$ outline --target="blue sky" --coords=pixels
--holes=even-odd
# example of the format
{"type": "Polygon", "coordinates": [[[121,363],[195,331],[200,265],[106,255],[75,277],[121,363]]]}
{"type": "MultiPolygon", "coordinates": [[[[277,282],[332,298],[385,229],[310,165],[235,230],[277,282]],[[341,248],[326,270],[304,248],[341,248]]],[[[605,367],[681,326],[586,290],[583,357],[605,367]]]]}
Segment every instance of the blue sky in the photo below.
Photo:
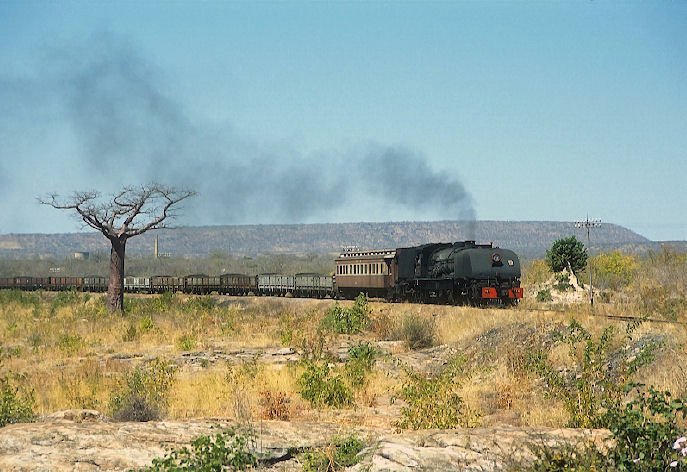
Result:
{"type": "Polygon", "coordinates": [[[687,240],[687,196],[684,169],[687,159],[687,2],[244,2],[49,2],[1,0],[0,15],[0,233],[78,231],[82,227],[71,215],[36,204],[36,197],[51,191],[66,195],[75,190],[99,189],[106,193],[125,185],[156,181],[197,190],[200,195],[185,207],[180,224],[229,224],[456,219],[573,221],[588,216],[628,227],[654,240],[687,240]]]}

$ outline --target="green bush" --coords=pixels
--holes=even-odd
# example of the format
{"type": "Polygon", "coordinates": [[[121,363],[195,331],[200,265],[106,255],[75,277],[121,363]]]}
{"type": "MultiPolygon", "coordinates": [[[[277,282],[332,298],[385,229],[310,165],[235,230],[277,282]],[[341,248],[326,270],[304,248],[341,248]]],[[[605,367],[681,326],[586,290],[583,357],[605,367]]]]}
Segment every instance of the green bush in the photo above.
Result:
{"type": "Polygon", "coordinates": [[[66,333],[61,335],[58,339],[57,344],[58,348],[66,355],[73,355],[77,353],[81,349],[84,344],[84,340],[81,336],[77,334],[73,335],[66,333]]]}
{"type": "Polygon", "coordinates": [[[619,251],[615,251],[608,253],[603,253],[596,256],[591,259],[590,264],[592,268],[593,278],[596,286],[612,290],[617,290],[628,285],[634,278],[639,268],[639,263],[636,256],[623,254],[619,251]]]}
{"type": "Polygon", "coordinates": [[[540,291],[539,291],[536,296],[536,300],[539,302],[549,302],[553,301],[553,298],[550,289],[545,289],[540,291]]]}
{"type": "Polygon", "coordinates": [[[310,402],[313,407],[318,407],[327,406],[337,408],[353,406],[354,400],[351,389],[346,385],[341,376],[334,374],[326,362],[317,362],[307,361],[305,364],[305,371],[299,376],[298,381],[302,398],[310,402]]]}
{"type": "Polygon", "coordinates": [[[163,458],[155,458],[151,466],[142,470],[152,472],[191,471],[198,472],[220,472],[228,470],[234,471],[247,470],[256,467],[258,462],[254,449],[254,434],[239,432],[232,430],[226,430],[212,436],[201,436],[193,440],[190,447],[184,447],[172,451],[163,458]]]}
{"type": "MultiPolygon", "coordinates": [[[[633,352],[629,349],[617,349],[613,344],[615,333],[613,327],[607,327],[596,341],[577,320],[572,320],[563,332],[556,332],[554,338],[555,342],[567,345],[570,359],[577,364],[570,370],[560,370],[554,366],[548,358],[549,347],[541,347],[528,353],[527,368],[541,376],[547,393],[552,396],[561,400],[570,416],[568,427],[593,428],[606,427],[608,423],[606,412],[620,407],[625,397],[625,388],[639,368],[649,363],[653,358],[653,353],[658,346],[653,342],[645,343],[633,352]]],[[[628,339],[638,324],[628,325],[627,333],[628,339]]]]}
{"type": "Polygon", "coordinates": [[[399,396],[406,404],[401,410],[401,418],[395,425],[400,428],[419,429],[449,429],[474,426],[477,418],[475,414],[467,407],[457,391],[465,374],[463,358],[457,357],[450,361],[441,373],[428,377],[423,374],[408,370],[406,371],[407,379],[403,385],[399,396]]]}
{"type": "MultiPolygon", "coordinates": [[[[672,460],[678,459],[677,451],[672,446],[679,437],[684,436],[684,420],[687,416],[687,399],[672,399],[670,392],[662,392],[649,388],[647,392],[642,390],[640,385],[632,385],[637,396],[622,407],[608,412],[608,427],[616,440],[616,444],[608,456],[617,469],[631,468],[644,471],[665,470],[672,460]]],[[[687,466],[687,462],[682,458],[682,464],[687,466]]]]}
{"type": "Polygon", "coordinates": [[[179,349],[183,351],[190,351],[194,349],[197,345],[197,341],[194,335],[190,334],[185,334],[176,339],[176,344],[179,349]]]}
{"type": "Polygon", "coordinates": [[[648,472],[670,470],[683,470],[687,465],[687,457],[681,453],[683,449],[687,452],[687,440],[679,441],[685,435],[684,420],[687,415],[687,399],[672,399],[670,392],[660,392],[651,388],[644,390],[639,384],[632,384],[627,390],[634,390],[634,398],[629,402],[607,412],[607,425],[612,434],[612,441],[607,451],[602,452],[590,444],[585,444],[580,447],[565,445],[561,447],[549,447],[545,445],[528,445],[536,458],[534,462],[526,467],[521,464],[516,470],[543,471],[588,470],[610,470],[648,472]]]}
{"type": "Polygon", "coordinates": [[[81,301],[82,295],[74,290],[69,290],[67,291],[60,291],[53,299],[51,305],[51,311],[54,311],[59,308],[68,306],[72,306],[76,304],[81,301]]]}
{"type": "Polygon", "coordinates": [[[550,249],[546,253],[546,261],[552,272],[560,272],[569,267],[576,273],[585,268],[588,256],[582,243],[574,236],[566,238],[562,238],[555,241],[550,249]]]}
{"type": "Polygon", "coordinates": [[[187,299],[186,302],[181,305],[184,312],[189,313],[207,313],[213,310],[216,305],[215,299],[210,296],[195,296],[187,299]]]}
{"type": "Polygon", "coordinates": [[[138,366],[125,374],[124,379],[120,381],[110,398],[110,408],[112,416],[115,421],[138,421],[142,422],[160,419],[164,414],[168,404],[169,392],[174,381],[175,373],[174,366],[165,361],[156,359],[148,366],[138,366]]]}
{"type": "Polygon", "coordinates": [[[367,327],[370,320],[370,311],[366,297],[361,293],[356,299],[352,307],[346,308],[342,306],[337,302],[330,308],[326,312],[322,322],[325,327],[339,334],[353,334],[358,333],[367,327]]]}
{"type": "Polygon", "coordinates": [[[33,391],[24,387],[20,376],[5,376],[0,378],[0,427],[4,427],[8,424],[30,422],[35,419],[35,415],[34,411],[35,405],[34,395],[33,391]]]}
{"type": "Polygon", "coordinates": [[[363,342],[348,349],[349,357],[344,367],[344,374],[353,388],[362,387],[365,383],[368,374],[372,371],[378,352],[376,348],[369,343],[363,342]]]}
{"type": "Polygon", "coordinates": [[[365,445],[363,441],[353,435],[342,437],[335,437],[327,447],[313,451],[304,453],[299,459],[303,464],[303,472],[332,472],[341,471],[348,467],[353,466],[359,462],[358,454],[362,451],[365,445]]]}
{"type": "Polygon", "coordinates": [[[13,289],[8,290],[0,290],[0,305],[16,304],[25,307],[37,307],[40,303],[40,298],[38,294],[34,292],[29,292],[13,289]]]}
{"type": "Polygon", "coordinates": [[[565,273],[555,274],[555,282],[553,286],[554,289],[560,292],[564,292],[569,291],[575,289],[570,283],[568,275],[565,273]]]}

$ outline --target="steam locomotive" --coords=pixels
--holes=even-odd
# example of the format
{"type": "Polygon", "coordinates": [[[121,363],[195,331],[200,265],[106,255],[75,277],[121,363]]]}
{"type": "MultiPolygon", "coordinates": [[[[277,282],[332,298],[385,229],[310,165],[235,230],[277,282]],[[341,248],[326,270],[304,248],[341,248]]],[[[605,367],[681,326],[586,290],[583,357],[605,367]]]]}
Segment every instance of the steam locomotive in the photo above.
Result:
{"type": "Polygon", "coordinates": [[[361,292],[395,301],[412,301],[424,303],[473,304],[516,304],[523,296],[523,290],[520,286],[521,272],[519,258],[513,251],[496,247],[491,244],[476,244],[474,240],[461,242],[426,244],[420,246],[379,251],[360,251],[354,248],[342,252],[336,260],[336,282],[337,292],[341,297],[349,298],[361,292]]]}
{"type": "MultiPolygon", "coordinates": [[[[424,303],[468,304],[479,305],[491,304],[508,305],[516,304],[523,296],[523,290],[520,286],[521,269],[518,257],[513,251],[471,241],[427,244],[415,247],[380,250],[361,250],[351,247],[344,249],[336,259],[334,275],[303,273],[293,275],[275,274],[260,274],[253,276],[242,274],[225,274],[214,276],[195,274],[182,277],[163,275],[147,277],[124,277],[125,292],[151,293],[178,292],[197,294],[215,293],[232,295],[287,296],[318,298],[354,298],[360,293],[393,301],[410,301],[424,303]]],[[[39,290],[57,291],[70,290],[97,292],[107,291],[108,279],[100,276],[74,277],[20,277],[0,278],[0,289],[39,290]]]]}

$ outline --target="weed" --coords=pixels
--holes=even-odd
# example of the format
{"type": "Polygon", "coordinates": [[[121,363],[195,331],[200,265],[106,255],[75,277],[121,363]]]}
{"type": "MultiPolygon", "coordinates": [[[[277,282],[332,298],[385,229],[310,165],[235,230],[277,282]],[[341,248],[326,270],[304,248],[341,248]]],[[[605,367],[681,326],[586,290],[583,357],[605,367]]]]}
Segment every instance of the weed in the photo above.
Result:
{"type": "Polygon", "coordinates": [[[53,299],[51,305],[51,311],[53,311],[63,307],[69,306],[73,306],[81,301],[81,295],[74,290],[70,290],[66,291],[60,291],[53,299]]]}
{"type": "Polygon", "coordinates": [[[312,451],[304,453],[300,458],[303,465],[303,472],[332,472],[341,471],[348,467],[354,466],[360,460],[358,456],[365,446],[364,442],[354,435],[333,438],[328,446],[312,451]]]}
{"type": "Polygon", "coordinates": [[[0,428],[8,424],[28,422],[33,421],[35,417],[34,409],[35,407],[34,392],[24,386],[25,380],[23,376],[14,375],[8,376],[0,377],[0,428]]]}
{"type": "Polygon", "coordinates": [[[138,328],[141,333],[146,333],[152,331],[155,326],[152,316],[148,314],[146,314],[139,319],[138,324],[138,328]]]}
{"type": "Polygon", "coordinates": [[[569,276],[567,272],[557,273],[555,276],[555,281],[553,287],[556,291],[563,292],[574,290],[574,287],[570,284],[569,280],[569,276]]]}
{"type": "Polygon", "coordinates": [[[401,418],[395,425],[400,428],[421,429],[448,429],[475,426],[477,415],[469,409],[457,392],[461,379],[465,374],[464,366],[465,360],[459,356],[450,361],[444,370],[437,375],[427,377],[419,373],[410,370],[406,371],[407,379],[401,388],[400,398],[407,404],[401,410],[401,418]]]}
{"type": "Polygon", "coordinates": [[[684,420],[687,415],[687,399],[673,399],[669,392],[660,392],[651,388],[644,390],[641,385],[633,384],[626,391],[634,390],[635,398],[623,405],[607,412],[608,427],[612,434],[612,444],[604,454],[594,446],[587,444],[577,448],[570,445],[554,448],[541,445],[530,445],[530,450],[535,454],[536,460],[528,467],[518,467],[518,470],[542,471],[575,470],[620,470],[644,472],[667,470],[684,470],[680,467],[687,466],[687,449],[682,454],[683,444],[687,447],[687,442],[684,438],[684,420]]]}
{"type": "Polygon", "coordinates": [[[183,311],[187,313],[206,313],[210,312],[214,308],[216,304],[215,299],[209,296],[195,296],[187,299],[186,302],[181,305],[183,311]]]}
{"type": "Polygon", "coordinates": [[[370,309],[365,295],[361,294],[356,298],[352,307],[348,308],[343,307],[337,301],[332,307],[328,309],[323,320],[323,325],[337,333],[342,334],[353,334],[358,333],[367,327],[370,319],[370,309]]]}
{"type": "Polygon", "coordinates": [[[549,302],[553,301],[553,298],[550,289],[543,289],[545,290],[538,291],[536,295],[536,300],[539,302],[549,302]]]}
{"type": "Polygon", "coordinates": [[[138,339],[138,332],[135,324],[130,322],[126,330],[123,334],[122,337],[122,341],[126,342],[130,342],[135,340],[138,339]]]}
{"type": "Polygon", "coordinates": [[[349,357],[344,368],[344,374],[354,388],[358,388],[364,385],[368,373],[372,371],[378,352],[375,347],[368,343],[361,343],[349,349],[349,357]]]}
{"type": "Polygon", "coordinates": [[[41,333],[33,331],[28,337],[27,340],[28,344],[32,347],[33,352],[37,352],[39,348],[40,348],[44,341],[42,336],[41,333]]]}
{"type": "Polygon", "coordinates": [[[75,355],[81,349],[84,344],[83,338],[79,334],[71,335],[66,333],[61,335],[58,339],[57,343],[57,347],[66,355],[75,355]]]}
{"type": "Polygon", "coordinates": [[[281,420],[285,421],[289,419],[290,414],[289,409],[290,400],[285,392],[277,391],[278,392],[271,391],[264,391],[260,393],[260,404],[262,408],[262,418],[270,420],[273,419],[281,420]]]}
{"type": "Polygon", "coordinates": [[[102,369],[96,361],[88,361],[84,366],[82,371],[68,377],[62,373],[60,377],[59,385],[70,408],[91,409],[99,409],[101,405],[98,395],[103,386],[104,375],[102,369]]]}
{"type": "Polygon", "coordinates": [[[329,344],[328,340],[327,331],[320,326],[314,332],[310,331],[303,333],[300,346],[302,354],[302,359],[315,361],[318,360],[323,360],[329,356],[325,348],[329,344]]]}
{"type": "Polygon", "coordinates": [[[144,471],[155,472],[181,471],[210,472],[229,470],[235,471],[252,469],[257,466],[257,457],[253,451],[255,439],[253,433],[238,432],[232,429],[223,431],[212,436],[201,436],[193,440],[190,447],[184,447],[172,451],[163,458],[156,458],[150,467],[143,469],[144,471]]]}
{"type": "MultiPolygon", "coordinates": [[[[577,364],[573,370],[561,371],[553,366],[548,357],[548,351],[541,347],[529,352],[528,368],[542,377],[547,393],[562,400],[570,418],[568,426],[582,428],[594,428],[607,426],[606,412],[620,407],[625,395],[625,387],[639,368],[649,363],[653,358],[653,353],[657,347],[656,343],[649,342],[633,351],[629,349],[613,350],[614,330],[611,326],[604,330],[597,341],[578,321],[573,320],[563,332],[556,335],[556,341],[567,345],[569,357],[577,364]]],[[[629,337],[639,324],[628,325],[627,333],[629,337]]]]}
{"type": "Polygon", "coordinates": [[[300,387],[300,394],[302,398],[310,402],[313,407],[331,406],[329,407],[339,408],[351,406],[354,402],[353,395],[340,376],[334,374],[326,362],[319,362],[305,361],[305,370],[298,379],[298,383],[300,387]]]}
{"type": "Polygon", "coordinates": [[[176,344],[179,349],[183,351],[190,351],[194,349],[197,345],[197,341],[194,335],[190,334],[185,334],[177,338],[176,344]]]}
{"type": "Polygon", "coordinates": [[[433,346],[436,342],[437,338],[437,328],[434,318],[423,317],[418,314],[409,313],[403,316],[400,321],[395,334],[396,339],[404,340],[408,348],[412,350],[421,349],[433,346]]]}
{"type": "Polygon", "coordinates": [[[113,418],[117,421],[147,421],[159,419],[163,416],[168,404],[169,392],[174,381],[175,373],[174,367],[166,361],[156,359],[148,367],[138,366],[125,374],[124,379],[119,382],[110,399],[110,408],[113,418]]]}

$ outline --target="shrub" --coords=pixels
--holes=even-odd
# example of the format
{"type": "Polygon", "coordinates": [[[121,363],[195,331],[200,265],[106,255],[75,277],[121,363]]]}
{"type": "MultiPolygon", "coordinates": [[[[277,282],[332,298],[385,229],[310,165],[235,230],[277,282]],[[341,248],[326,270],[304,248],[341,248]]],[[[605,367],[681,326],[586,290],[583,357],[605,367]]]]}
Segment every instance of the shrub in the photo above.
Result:
{"type": "Polygon", "coordinates": [[[34,410],[35,406],[34,391],[24,387],[21,381],[24,380],[19,376],[5,376],[0,378],[0,427],[4,427],[8,424],[20,423],[33,421],[35,417],[34,410]]]}
{"type": "Polygon", "coordinates": [[[554,289],[560,292],[564,292],[569,291],[575,289],[571,284],[567,273],[561,273],[555,275],[555,282],[553,286],[554,289]]]}
{"type": "Polygon", "coordinates": [[[190,334],[185,334],[176,339],[178,340],[176,342],[178,348],[183,351],[190,351],[194,349],[197,345],[197,341],[194,335],[190,334]]]}
{"type": "Polygon", "coordinates": [[[80,350],[84,343],[83,338],[79,335],[62,334],[58,339],[57,346],[64,354],[69,355],[74,355],[80,350]]]}
{"type": "Polygon", "coordinates": [[[126,330],[123,334],[122,337],[122,341],[126,342],[130,342],[135,340],[139,337],[138,332],[135,324],[130,322],[126,330]]]}
{"type": "Polygon", "coordinates": [[[167,362],[157,359],[148,366],[138,366],[134,369],[126,373],[123,380],[119,382],[110,399],[110,408],[114,421],[138,421],[142,422],[160,419],[167,408],[169,392],[174,381],[175,371],[173,366],[167,362]]]}
{"type": "Polygon", "coordinates": [[[687,399],[672,399],[670,392],[659,392],[650,387],[647,392],[642,390],[640,385],[635,384],[630,386],[635,390],[637,396],[622,407],[608,412],[608,426],[617,442],[608,455],[617,469],[627,469],[633,467],[637,470],[664,470],[671,461],[677,458],[677,453],[673,448],[673,444],[679,437],[684,435],[684,422],[680,428],[680,420],[687,418],[687,399]]]}
{"type": "Polygon", "coordinates": [[[350,389],[339,376],[334,374],[326,362],[318,362],[306,361],[305,366],[305,371],[299,376],[298,381],[302,398],[310,402],[313,407],[330,406],[330,407],[339,408],[351,406],[354,402],[353,395],[350,389]]]}
{"type": "Polygon", "coordinates": [[[401,418],[396,424],[399,428],[422,429],[449,429],[474,426],[476,422],[476,415],[467,407],[457,391],[465,372],[463,367],[465,362],[463,358],[459,357],[451,360],[444,370],[437,375],[428,377],[424,375],[410,370],[406,370],[407,380],[403,385],[399,396],[406,404],[401,410],[401,418]]]}
{"type": "Polygon", "coordinates": [[[551,274],[550,268],[545,260],[540,259],[536,259],[523,264],[522,270],[523,274],[522,280],[524,286],[531,286],[543,284],[550,278],[551,274]]]}
{"type": "Polygon", "coordinates": [[[433,346],[436,342],[437,338],[437,330],[434,318],[429,318],[423,317],[418,314],[405,314],[401,319],[396,329],[395,338],[405,341],[408,348],[412,350],[425,348],[433,346]]]}
{"type": "Polygon", "coordinates": [[[215,307],[216,303],[214,298],[209,296],[195,296],[187,299],[185,303],[182,304],[182,308],[184,312],[189,313],[195,313],[210,312],[215,307]]]}
{"type": "Polygon", "coordinates": [[[549,302],[553,301],[553,298],[550,289],[545,289],[540,291],[539,291],[536,296],[536,300],[539,302],[549,302]]]}
{"type": "Polygon", "coordinates": [[[343,307],[337,302],[327,311],[323,320],[323,325],[337,333],[342,334],[353,334],[358,333],[367,327],[370,319],[370,310],[365,295],[359,294],[352,307],[348,308],[343,307]]]}
{"type": "MultiPolygon", "coordinates": [[[[559,371],[548,358],[549,348],[540,347],[528,353],[527,368],[542,377],[547,394],[562,400],[570,418],[568,427],[591,428],[605,427],[608,422],[605,412],[620,407],[625,395],[625,387],[639,368],[649,363],[653,358],[653,353],[657,347],[656,343],[648,342],[633,351],[629,349],[614,349],[613,343],[615,335],[613,327],[607,327],[596,341],[580,323],[573,320],[563,332],[555,333],[554,341],[567,345],[570,359],[577,364],[570,370],[559,371]]],[[[628,337],[639,324],[628,325],[627,333],[628,337]]]]}
{"type": "Polygon", "coordinates": [[[353,466],[359,462],[358,454],[362,451],[365,445],[363,441],[353,435],[333,438],[329,445],[324,448],[305,453],[299,458],[303,464],[303,472],[332,472],[344,470],[345,468],[353,466]]]}
{"type": "Polygon", "coordinates": [[[619,470],[643,472],[670,470],[684,470],[680,467],[687,466],[687,441],[684,437],[684,420],[687,415],[687,399],[672,399],[670,392],[659,392],[650,387],[647,392],[637,384],[632,384],[627,390],[634,390],[635,396],[631,401],[607,413],[608,427],[612,434],[612,442],[607,451],[602,452],[589,443],[577,448],[571,445],[564,445],[560,447],[549,447],[545,445],[528,445],[536,458],[533,463],[525,467],[521,463],[517,470],[543,471],[574,470],[619,470]]]}
{"type": "Polygon", "coordinates": [[[574,236],[566,238],[562,238],[555,241],[550,249],[546,253],[546,261],[548,265],[553,272],[559,272],[569,267],[576,273],[585,268],[588,256],[582,243],[574,236]]]}
{"type": "Polygon", "coordinates": [[[275,392],[269,391],[264,391],[260,393],[260,404],[262,408],[262,418],[270,420],[272,419],[283,420],[288,420],[290,415],[289,408],[290,400],[286,393],[279,391],[275,392]]]}
{"type": "Polygon", "coordinates": [[[3,306],[14,303],[20,306],[27,307],[37,307],[40,303],[39,295],[34,292],[29,292],[13,289],[8,290],[0,290],[0,305],[3,306]]]}
{"type": "Polygon", "coordinates": [[[348,352],[350,356],[344,367],[344,374],[350,383],[354,388],[358,388],[364,385],[368,374],[372,371],[378,351],[370,343],[361,343],[350,348],[348,352]]]}
{"type": "Polygon", "coordinates": [[[62,307],[74,305],[81,300],[81,295],[74,290],[70,290],[66,291],[60,291],[53,299],[51,305],[51,311],[55,311],[57,309],[62,307]]]}
{"type": "Polygon", "coordinates": [[[628,285],[633,279],[639,268],[639,263],[636,257],[632,255],[625,255],[618,251],[600,254],[592,258],[591,264],[594,282],[600,287],[613,290],[617,290],[628,285]]]}
{"type": "Polygon", "coordinates": [[[252,433],[245,433],[232,430],[226,430],[211,436],[203,435],[193,440],[190,447],[184,447],[172,451],[163,458],[155,458],[151,466],[142,470],[153,472],[183,471],[212,472],[219,472],[227,470],[248,470],[257,466],[257,458],[254,452],[254,437],[252,433]]]}

